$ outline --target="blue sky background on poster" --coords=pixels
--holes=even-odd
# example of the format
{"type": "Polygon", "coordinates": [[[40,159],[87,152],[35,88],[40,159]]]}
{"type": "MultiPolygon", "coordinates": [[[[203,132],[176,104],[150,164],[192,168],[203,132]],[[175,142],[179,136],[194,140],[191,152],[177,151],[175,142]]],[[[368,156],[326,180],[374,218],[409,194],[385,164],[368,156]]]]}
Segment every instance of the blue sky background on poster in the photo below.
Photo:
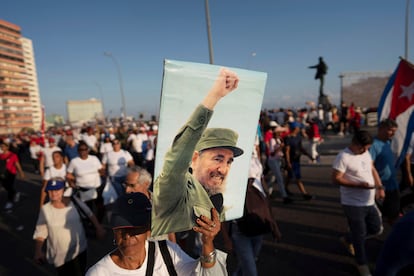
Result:
{"type": "MultiPolygon", "coordinates": [[[[243,155],[235,158],[228,176],[227,188],[224,197],[224,205],[231,207],[226,213],[226,219],[238,218],[242,215],[246,187],[248,170],[257,127],[261,104],[263,98],[267,75],[266,73],[226,67],[237,73],[240,79],[239,87],[220,101],[215,107],[213,116],[207,127],[222,127],[234,129],[239,135],[237,145],[245,151],[243,155]]],[[[163,164],[164,157],[178,131],[188,119],[195,108],[204,98],[216,79],[221,66],[170,60],[166,60],[162,93],[162,101],[160,115],[159,136],[155,169],[155,177],[159,174],[163,164]]]]}

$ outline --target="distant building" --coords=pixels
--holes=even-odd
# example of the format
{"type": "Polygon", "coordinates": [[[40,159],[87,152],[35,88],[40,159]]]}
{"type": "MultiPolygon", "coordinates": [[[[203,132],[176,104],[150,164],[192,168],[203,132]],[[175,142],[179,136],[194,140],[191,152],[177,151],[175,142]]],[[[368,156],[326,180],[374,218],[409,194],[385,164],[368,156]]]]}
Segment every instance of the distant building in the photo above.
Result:
{"type": "Polygon", "coordinates": [[[364,108],[377,108],[379,103],[380,98],[391,75],[391,72],[350,72],[346,73],[342,73],[340,76],[341,80],[341,101],[344,101],[348,106],[353,102],[357,106],[364,108]]]}
{"type": "MultiPolygon", "coordinates": [[[[34,63],[31,59],[32,66],[30,70],[26,68],[25,58],[30,56],[29,51],[25,52],[22,41],[21,28],[18,26],[0,19],[0,133],[15,133],[19,131],[23,128],[34,128],[33,122],[31,96],[32,85],[38,81],[34,79],[37,74],[33,73],[34,63]]],[[[33,57],[33,53],[30,55],[33,57]]]]}
{"type": "Polygon", "coordinates": [[[64,125],[65,123],[64,117],[62,115],[58,114],[50,114],[45,117],[46,125],[46,127],[59,126],[64,125]]]}
{"type": "Polygon", "coordinates": [[[103,119],[103,111],[102,102],[99,100],[93,98],[88,100],[75,100],[67,101],[67,110],[68,120],[71,124],[76,123],[83,122],[94,121],[98,119],[101,120],[103,119]]]}
{"type": "Polygon", "coordinates": [[[22,38],[23,54],[24,56],[25,66],[27,74],[27,83],[29,91],[29,96],[32,109],[33,128],[38,131],[41,127],[42,114],[41,107],[41,103],[40,99],[38,82],[37,73],[34,55],[33,45],[31,40],[27,38],[22,38]]]}

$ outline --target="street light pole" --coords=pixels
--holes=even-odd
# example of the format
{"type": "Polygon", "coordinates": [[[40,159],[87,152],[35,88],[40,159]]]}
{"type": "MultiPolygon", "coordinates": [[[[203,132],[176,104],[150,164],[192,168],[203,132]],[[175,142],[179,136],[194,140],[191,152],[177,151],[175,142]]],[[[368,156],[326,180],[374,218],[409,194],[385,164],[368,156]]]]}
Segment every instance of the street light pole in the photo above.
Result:
{"type": "Polygon", "coordinates": [[[209,50],[209,56],[210,64],[214,64],[213,51],[212,44],[211,29],[210,16],[209,11],[209,7],[208,0],[205,0],[205,8],[207,27],[208,40],[209,50]]]}
{"type": "Polygon", "coordinates": [[[106,122],[105,111],[104,98],[101,85],[97,82],[95,80],[95,83],[99,90],[102,106],[102,113],[104,121],[106,122]]]}
{"type": "Polygon", "coordinates": [[[120,67],[118,62],[111,52],[104,52],[104,55],[111,58],[115,65],[116,65],[118,76],[120,88],[121,97],[122,101],[122,117],[126,119],[127,112],[126,111],[125,96],[124,98],[123,83],[122,76],[120,67]]]}
{"type": "Polygon", "coordinates": [[[407,61],[408,59],[408,37],[409,31],[408,33],[409,25],[409,14],[410,0],[406,0],[406,10],[405,27],[405,53],[404,57],[407,61]]]}

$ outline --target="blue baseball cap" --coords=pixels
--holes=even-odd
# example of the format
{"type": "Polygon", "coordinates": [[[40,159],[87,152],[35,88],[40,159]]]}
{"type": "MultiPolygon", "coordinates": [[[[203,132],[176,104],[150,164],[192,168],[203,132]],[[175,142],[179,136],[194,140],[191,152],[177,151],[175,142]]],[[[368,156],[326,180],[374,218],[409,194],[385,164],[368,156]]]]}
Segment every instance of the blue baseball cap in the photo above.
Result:
{"type": "Polygon", "coordinates": [[[45,189],[45,191],[58,190],[63,189],[65,186],[65,181],[53,179],[54,180],[49,180],[45,189]]]}

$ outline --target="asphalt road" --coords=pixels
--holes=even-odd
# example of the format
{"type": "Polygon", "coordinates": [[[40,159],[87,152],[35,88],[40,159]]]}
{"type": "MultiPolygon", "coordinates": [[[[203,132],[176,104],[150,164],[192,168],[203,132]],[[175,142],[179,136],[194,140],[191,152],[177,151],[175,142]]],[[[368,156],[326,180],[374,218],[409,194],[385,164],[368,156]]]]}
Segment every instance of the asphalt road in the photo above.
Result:
{"type": "MultiPolygon", "coordinates": [[[[270,236],[266,236],[257,264],[260,275],[352,275],[358,275],[353,257],[349,256],[338,239],[347,229],[346,221],[339,203],[339,188],[330,182],[331,165],[336,153],[350,143],[350,136],[340,137],[333,135],[325,135],[325,142],[320,146],[321,164],[310,164],[304,157],[302,170],[303,180],[308,192],[317,197],[311,201],[303,201],[294,182],[290,186],[290,190],[296,194],[294,203],[287,205],[283,204],[278,194],[271,201],[282,235],[282,242],[274,243],[270,236]]],[[[16,187],[22,194],[20,202],[16,204],[12,213],[0,212],[0,276],[19,275],[54,275],[54,269],[49,265],[37,265],[32,260],[34,244],[32,238],[38,211],[38,202],[40,190],[40,177],[30,172],[31,168],[25,165],[26,179],[17,181],[16,187]],[[24,226],[22,230],[16,230],[20,226],[24,226]]],[[[103,241],[89,240],[88,264],[92,265],[113,248],[111,232],[108,228],[107,238],[103,241]]],[[[381,236],[367,241],[368,253],[370,266],[374,267],[375,261],[384,239],[389,232],[389,227],[385,226],[385,231],[381,236]]],[[[230,273],[234,268],[235,257],[232,253],[228,255],[228,269],[230,273]]],[[[4,206],[6,199],[6,192],[0,187],[0,206],[4,206]]]]}

